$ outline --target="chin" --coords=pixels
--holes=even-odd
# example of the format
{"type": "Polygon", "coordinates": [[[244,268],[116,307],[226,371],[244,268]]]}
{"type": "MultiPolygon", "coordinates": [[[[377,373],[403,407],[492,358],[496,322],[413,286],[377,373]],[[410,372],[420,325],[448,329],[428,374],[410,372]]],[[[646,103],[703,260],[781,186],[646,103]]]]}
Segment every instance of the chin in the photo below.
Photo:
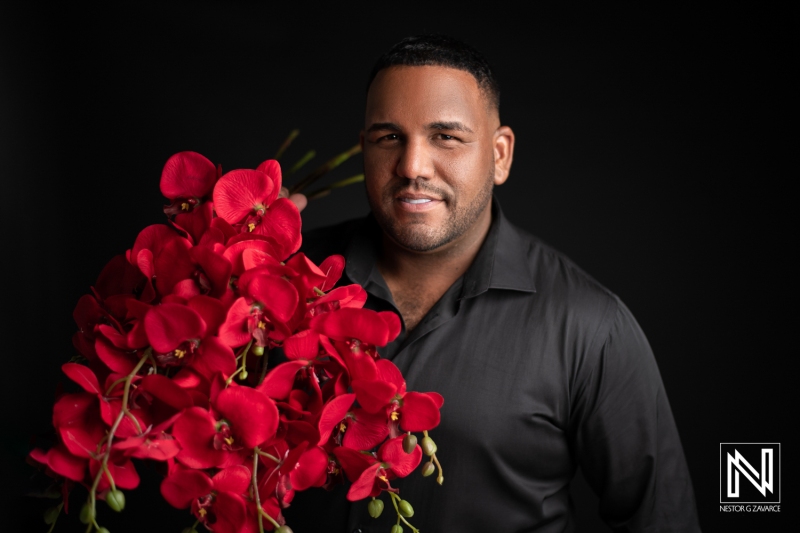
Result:
{"type": "Polygon", "coordinates": [[[400,228],[395,225],[387,230],[387,234],[398,244],[406,249],[418,252],[425,252],[434,250],[446,244],[452,240],[449,236],[438,231],[435,228],[418,224],[414,224],[400,228]]]}

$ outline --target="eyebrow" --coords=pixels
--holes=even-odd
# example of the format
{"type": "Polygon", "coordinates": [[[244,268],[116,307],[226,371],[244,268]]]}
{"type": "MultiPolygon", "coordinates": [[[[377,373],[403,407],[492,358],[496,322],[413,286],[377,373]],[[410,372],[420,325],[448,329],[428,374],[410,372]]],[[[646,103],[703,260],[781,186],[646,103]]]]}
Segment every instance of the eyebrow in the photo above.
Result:
{"type": "MultiPolygon", "coordinates": [[[[461,122],[455,121],[451,121],[447,122],[435,122],[428,124],[427,128],[433,130],[446,130],[473,133],[473,131],[461,122]]],[[[373,123],[367,130],[367,132],[382,131],[401,131],[401,128],[397,124],[389,122],[383,122],[381,123],[373,123]]]]}
{"type": "Polygon", "coordinates": [[[401,131],[400,127],[393,123],[387,122],[382,123],[375,123],[370,126],[367,130],[367,132],[382,131],[387,131],[385,130],[394,131],[401,131]]]}
{"type": "Polygon", "coordinates": [[[464,132],[473,133],[473,131],[461,122],[455,121],[449,122],[435,122],[428,125],[428,129],[441,130],[448,130],[464,132]]]}

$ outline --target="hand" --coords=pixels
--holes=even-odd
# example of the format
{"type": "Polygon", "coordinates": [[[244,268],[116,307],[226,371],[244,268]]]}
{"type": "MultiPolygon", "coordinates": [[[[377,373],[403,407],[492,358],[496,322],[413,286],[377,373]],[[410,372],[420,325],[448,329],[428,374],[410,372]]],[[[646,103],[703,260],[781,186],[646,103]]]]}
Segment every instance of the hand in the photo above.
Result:
{"type": "Polygon", "coordinates": [[[301,213],[306,206],[308,201],[305,195],[298,193],[289,195],[289,189],[285,187],[281,187],[279,198],[287,198],[295,204],[301,213]]]}

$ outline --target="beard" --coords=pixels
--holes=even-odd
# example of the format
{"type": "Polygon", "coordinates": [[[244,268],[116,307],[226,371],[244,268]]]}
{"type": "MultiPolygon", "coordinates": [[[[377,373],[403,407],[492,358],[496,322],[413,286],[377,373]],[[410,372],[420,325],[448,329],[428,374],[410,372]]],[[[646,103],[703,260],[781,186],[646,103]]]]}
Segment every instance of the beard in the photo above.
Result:
{"type": "Polygon", "coordinates": [[[428,252],[441,247],[457,239],[471,228],[491,202],[493,188],[494,164],[474,197],[464,205],[458,201],[451,192],[428,185],[424,180],[403,179],[397,181],[395,185],[385,190],[379,199],[374,199],[368,194],[368,201],[378,224],[391,239],[404,248],[417,252],[428,252]],[[392,208],[396,195],[404,191],[419,193],[427,193],[443,200],[449,211],[449,215],[444,223],[434,226],[429,224],[423,215],[409,222],[401,223],[391,215],[392,208]]]}

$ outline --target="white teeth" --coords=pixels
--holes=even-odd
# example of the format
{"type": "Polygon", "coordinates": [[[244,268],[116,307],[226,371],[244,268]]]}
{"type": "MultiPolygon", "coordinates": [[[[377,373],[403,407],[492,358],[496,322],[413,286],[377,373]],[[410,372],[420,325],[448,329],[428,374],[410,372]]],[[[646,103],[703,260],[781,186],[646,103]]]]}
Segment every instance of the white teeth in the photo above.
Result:
{"type": "Polygon", "coordinates": [[[418,204],[427,203],[431,201],[432,200],[428,199],[422,198],[424,199],[402,199],[402,201],[407,203],[414,204],[418,204]]]}

